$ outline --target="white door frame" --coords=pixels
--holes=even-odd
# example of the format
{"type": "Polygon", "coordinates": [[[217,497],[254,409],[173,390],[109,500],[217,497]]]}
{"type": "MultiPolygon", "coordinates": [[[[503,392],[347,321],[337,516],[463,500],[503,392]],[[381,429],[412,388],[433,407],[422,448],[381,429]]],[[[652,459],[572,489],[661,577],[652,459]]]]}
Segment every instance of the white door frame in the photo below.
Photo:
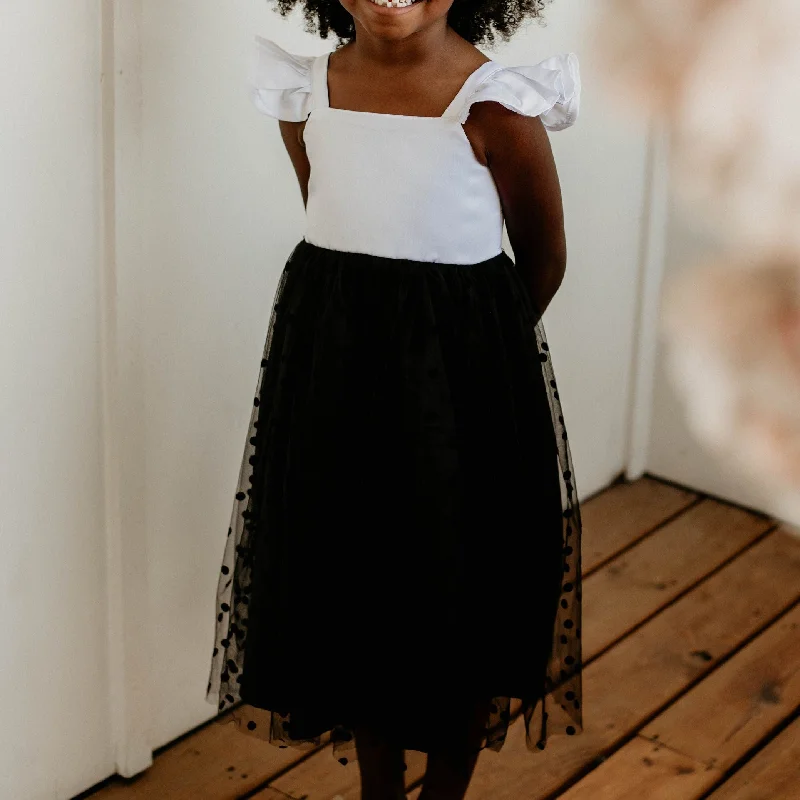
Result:
{"type": "Polygon", "coordinates": [[[103,226],[104,256],[100,277],[101,319],[100,342],[104,457],[109,676],[109,711],[115,767],[124,778],[133,776],[152,765],[150,644],[148,634],[151,624],[144,494],[144,391],[142,361],[141,267],[140,182],[142,173],[140,32],[142,13],[141,0],[103,0],[101,17],[103,166],[103,226]]]}
{"type": "Polygon", "coordinates": [[[638,479],[645,473],[648,465],[653,406],[653,392],[656,370],[656,360],[659,343],[661,292],[664,270],[669,209],[669,149],[667,132],[659,122],[653,120],[650,129],[642,227],[642,233],[638,277],[636,318],[632,344],[632,376],[628,415],[625,477],[629,480],[638,479]]]}

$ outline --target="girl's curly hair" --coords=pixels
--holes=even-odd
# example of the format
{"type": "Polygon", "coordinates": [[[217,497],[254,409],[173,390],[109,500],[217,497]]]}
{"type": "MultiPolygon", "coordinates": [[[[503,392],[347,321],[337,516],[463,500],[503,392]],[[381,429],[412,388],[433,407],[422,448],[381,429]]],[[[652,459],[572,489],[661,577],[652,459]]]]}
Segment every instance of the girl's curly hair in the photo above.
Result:
{"type": "MultiPolygon", "coordinates": [[[[509,39],[527,18],[541,18],[543,9],[549,0],[455,0],[448,15],[448,24],[463,38],[473,44],[493,45],[498,38],[505,41],[509,39]]],[[[298,6],[302,9],[307,32],[317,34],[326,40],[331,32],[342,42],[350,41],[355,35],[355,28],[352,16],[346,11],[338,0],[275,0],[278,12],[284,17],[298,6]]]]}

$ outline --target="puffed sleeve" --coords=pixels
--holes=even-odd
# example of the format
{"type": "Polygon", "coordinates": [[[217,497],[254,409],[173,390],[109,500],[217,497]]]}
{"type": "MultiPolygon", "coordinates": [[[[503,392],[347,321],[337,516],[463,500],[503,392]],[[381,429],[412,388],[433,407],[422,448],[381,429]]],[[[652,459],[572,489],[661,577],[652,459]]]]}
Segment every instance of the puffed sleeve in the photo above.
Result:
{"type": "Polygon", "coordinates": [[[563,130],[574,124],[578,117],[580,102],[581,84],[578,58],[573,52],[553,56],[531,66],[504,67],[491,73],[486,80],[480,83],[469,97],[461,111],[460,122],[466,122],[470,108],[475,102],[494,101],[516,112],[528,116],[539,116],[547,129],[553,131],[563,130]]]}
{"type": "Polygon", "coordinates": [[[290,54],[270,40],[256,35],[251,82],[251,96],[254,104],[259,111],[274,118],[293,122],[303,121],[308,117],[311,106],[312,72],[314,57],[290,54]]]}

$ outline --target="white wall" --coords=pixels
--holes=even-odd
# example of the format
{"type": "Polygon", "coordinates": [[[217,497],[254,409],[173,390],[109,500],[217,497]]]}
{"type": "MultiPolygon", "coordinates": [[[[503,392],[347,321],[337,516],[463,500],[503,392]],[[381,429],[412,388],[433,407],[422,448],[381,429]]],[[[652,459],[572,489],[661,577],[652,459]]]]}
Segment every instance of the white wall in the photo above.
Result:
{"type": "MultiPolygon", "coordinates": [[[[660,335],[656,356],[649,453],[647,470],[654,475],[678,482],[722,499],[780,517],[782,511],[776,501],[703,445],[687,424],[683,398],[678,395],[666,370],[663,335],[660,335]]],[[[683,269],[690,268],[699,261],[722,252],[722,247],[709,228],[701,224],[673,197],[669,201],[667,222],[664,273],[667,277],[678,275],[683,269]]]]}
{"type": "MultiPolygon", "coordinates": [[[[318,54],[332,46],[303,33],[299,20],[283,21],[266,3],[238,0],[221,5],[210,0],[143,0],[143,195],[146,256],[142,262],[143,297],[147,475],[146,510],[153,612],[154,747],[166,742],[214,713],[203,699],[213,633],[216,582],[273,293],[285,259],[303,232],[303,206],[290,163],[283,150],[276,122],[255,113],[247,94],[251,36],[258,31],[296,52],[318,54]]],[[[575,458],[580,493],[596,492],[624,468],[632,340],[646,154],[646,135],[615,119],[593,87],[597,68],[583,55],[586,4],[559,3],[548,9],[549,26],[530,25],[512,44],[491,54],[507,63],[530,63],[562,50],[576,50],[583,59],[584,87],[583,118],[573,130],[552,136],[562,182],[568,228],[569,265],[566,280],[545,317],[575,458]]]]}
{"type": "Polygon", "coordinates": [[[0,797],[29,800],[69,797],[113,771],[109,716],[103,454],[101,427],[99,282],[102,251],[100,4],[92,0],[5,1],[0,10],[0,355],[0,551],[0,613],[3,622],[0,649],[0,797]]]}

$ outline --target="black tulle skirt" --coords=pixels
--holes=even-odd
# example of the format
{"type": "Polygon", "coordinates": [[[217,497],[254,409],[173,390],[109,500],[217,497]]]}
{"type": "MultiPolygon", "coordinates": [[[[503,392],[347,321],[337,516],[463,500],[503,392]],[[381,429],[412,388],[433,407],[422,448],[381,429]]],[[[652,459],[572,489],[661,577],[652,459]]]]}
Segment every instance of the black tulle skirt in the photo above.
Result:
{"type": "Polygon", "coordinates": [[[471,707],[488,702],[482,747],[500,750],[512,718],[511,699],[520,700],[530,750],[542,750],[549,735],[582,732],[580,513],[565,425],[544,330],[511,259],[505,253],[469,266],[384,258],[327,249],[302,241],[295,247],[280,278],[259,373],[218,587],[216,632],[207,695],[241,730],[280,746],[312,747],[331,735],[334,755],[344,763],[355,758],[353,729],[369,723],[407,749],[422,750],[458,746],[471,707]]]}

